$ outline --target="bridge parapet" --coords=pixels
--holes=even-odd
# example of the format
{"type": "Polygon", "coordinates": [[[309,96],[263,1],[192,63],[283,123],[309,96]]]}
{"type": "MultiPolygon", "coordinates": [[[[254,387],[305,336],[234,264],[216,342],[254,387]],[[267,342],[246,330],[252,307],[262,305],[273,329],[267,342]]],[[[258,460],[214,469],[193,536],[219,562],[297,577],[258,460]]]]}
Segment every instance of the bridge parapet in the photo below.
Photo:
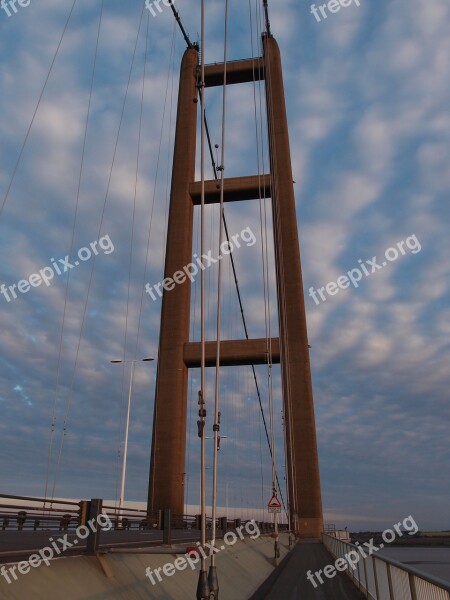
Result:
{"type": "Polygon", "coordinates": [[[346,572],[364,595],[371,600],[423,600],[427,599],[440,600],[450,600],[450,584],[435,577],[424,573],[410,566],[380,555],[374,556],[370,551],[340,539],[335,536],[324,533],[322,537],[325,547],[336,559],[336,570],[346,572]]]}

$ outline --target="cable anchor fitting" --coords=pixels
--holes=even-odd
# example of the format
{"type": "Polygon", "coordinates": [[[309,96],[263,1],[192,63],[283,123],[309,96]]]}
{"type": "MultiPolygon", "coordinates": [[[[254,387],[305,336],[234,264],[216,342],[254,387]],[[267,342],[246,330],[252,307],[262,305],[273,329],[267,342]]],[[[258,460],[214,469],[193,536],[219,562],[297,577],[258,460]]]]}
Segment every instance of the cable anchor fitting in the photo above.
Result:
{"type": "Polygon", "coordinates": [[[199,420],[197,421],[198,431],[198,437],[201,438],[203,437],[204,431],[205,422],[201,420],[199,420]]]}

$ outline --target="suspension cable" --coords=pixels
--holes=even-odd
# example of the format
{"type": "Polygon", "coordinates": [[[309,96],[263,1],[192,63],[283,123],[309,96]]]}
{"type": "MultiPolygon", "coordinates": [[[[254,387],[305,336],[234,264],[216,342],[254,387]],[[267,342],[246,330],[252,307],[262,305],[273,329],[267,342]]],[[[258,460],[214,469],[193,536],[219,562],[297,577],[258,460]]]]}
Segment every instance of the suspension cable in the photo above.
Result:
{"type": "MultiPolygon", "coordinates": [[[[166,120],[166,112],[170,74],[170,66],[172,63],[175,50],[175,37],[176,27],[174,23],[171,45],[166,84],[163,107],[157,157],[155,170],[153,191],[151,203],[149,224],[148,229],[144,269],[141,290],[141,295],[138,322],[137,328],[138,332],[136,339],[136,344],[133,358],[137,358],[137,353],[139,341],[139,333],[141,330],[141,323],[143,311],[145,286],[147,280],[147,276],[149,264],[150,249],[154,212],[160,168],[163,135],[164,131],[164,127],[166,120]]],[[[156,422],[157,416],[157,404],[154,402],[153,418],[153,422],[156,422]]],[[[158,363],[156,369],[156,381],[158,381],[158,363]]],[[[152,479],[153,483],[152,492],[152,496],[154,491],[154,479],[152,479]]]]}
{"type": "Polygon", "coordinates": [[[0,208],[0,218],[3,212],[18,170],[25,148],[38,111],[55,63],[70,21],[76,4],[77,0],[73,0],[73,3],[71,7],[56,49],[49,69],[46,76],[38,101],[28,128],[12,173],[11,177],[0,208]]]}
{"type": "MultiPolygon", "coordinates": [[[[104,6],[103,0],[101,0],[94,55],[92,67],[88,104],[86,115],[78,180],[70,246],[69,256],[72,256],[74,244],[81,190],[81,186],[84,168],[88,129],[90,120],[92,100],[99,45],[100,33],[101,29],[104,6]]],[[[56,423],[56,409],[58,390],[60,383],[61,370],[63,347],[70,282],[70,270],[68,271],[65,289],[62,320],[59,338],[57,367],[54,396],[52,410],[51,429],[48,450],[45,484],[44,498],[47,499],[48,488],[53,449],[54,438],[56,423]]]]}
{"type": "Polygon", "coordinates": [[[272,36],[270,28],[270,24],[268,8],[268,0],[263,0],[264,10],[265,14],[265,18],[266,30],[268,37],[270,37],[272,36]]]}
{"type": "MultiPolygon", "coordinates": [[[[271,326],[270,295],[268,260],[267,208],[265,194],[263,202],[261,191],[261,179],[259,157],[258,152],[258,165],[259,191],[260,227],[262,244],[261,249],[263,273],[264,309],[266,341],[268,393],[270,425],[270,434],[272,449],[271,457],[272,475],[272,496],[276,498],[276,479],[277,475],[276,458],[276,445],[274,411],[273,388],[272,365],[273,360],[272,353],[271,326]]],[[[275,561],[279,558],[278,530],[278,512],[273,512],[274,526],[274,545],[275,561]]],[[[256,85],[254,80],[254,102],[256,133],[256,140],[257,146],[259,141],[256,102],[256,85]]],[[[266,26],[269,34],[270,28],[268,21],[267,3],[265,0],[264,5],[266,17],[266,26]]],[[[253,53],[253,32],[252,34],[252,55],[253,53]]]]}
{"type": "MultiPolygon", "coordinates": [[[[248,341],[250,339],[245,315],[243,305],[242,295],[241,293],[233,254],[229,254],[230,257],[234,281],[236,289],[241,317],[245,336],[248,341]]],[[[257,378],[255,366],[252,363],[251,367],[256,391],[265,432],[266,439],[269,449],[270,456],[272,459],[272,449],[270,441],[269,431],[263,408],[261,394],[257,378]]],[[[215,179],[218,180],[217,167],[214,155],[207,119],[205,114],[205,128],[209,149],[210,157],[215,179]]],[[[225,210],[222,216],[224,227],[225,235],[228,242],[230,241],[229,231],[225,213],[225,210]]],[[[286,512],[286,507],[281,486],[279,480],[278,475],[276,475],[277,486],[284,509],[286,512]]]]}
{"type": "Polygon", "coordinates": [[[168,0],[175,18],[179,26],[187,45],[189,49],[190,49],[195,47],[193,43],[191,41],[182,23],[181,18],[179,13],[175,7],[173,0],[168,0]]]}
{"type": "MultiPolygon", "coordinates": [[[[204,80],[204,53],[202,48],[201,56],[202,66],[202,83],[199,87],[199,95],[202,106],[202,114],[201,125],[206,135],[212,167],[215,179],[218,180],[217,169],[206,113],[206,109],[203,96],[205,87],[204,80]]],[[[240,311],[246,339],[250,339],[247,326],[243,305],[242,297],[237,276],[235,263],[232,253],[230,255],[233,277],[236,289],[240,311]]],[[[271,447],[269,432],[262,402],[261,394],[254,365],[251,365],[253,377],[262,418],[267,442],[271,459],[272,459],[272,445],[271,447]]],[[[169,0],[171,4],[172,10],[185,40],[189,47],[196,47],[190,40],[186,33],[182,24],[180,15],[173,5],[172,0],[169,0]]],[[[266,17],[266,29],[271,36],[267,0],[265,0],[264,5],[266,17]]],[[[230,241],[228,226],[226,220],[225,211],[223,211],[222,216],[226,240],[230,241]]],[[[287,512],[282,490],[277,473],[276,478],[277,486],[284,509],[287,512]]],[[[202,187],[205,185],[203,181],[202,187]]],[[[201,275],[204,275],[202,270],[201,275]]]]}
{"type": "MultiPolygon", "coordinates": [[[[230,254],[233,277],[236,289],[241,317],[245,336],[248,341],[250,339],[245,315],[243,306],[243,302],[241,293],[233,254],[230,254]]],[[[264,427],[266,439],[269,449],[270,456],[272,459],[272,450],[267,422],[265,417],[261,394],[256,372],[255,365],[251,364],[251,368],[259,405],[264,427]]],[[[211,161],[216,181],[218,179],[216,162],[214,156],[207,120],[205,114],[205,128],[207,135],[208,142],[211,161]]],[[[284,510],[286,510],[282,489],[279,480],[278,475],[276,475],[277,486],[283,506],[284,510]]],[[[227,241],[230,241],[229,231],[225,213],[223,212],[223,219],[224,229],[227,241]]]]}
{"type": "MultiPolygon", "coordinates": [[[[71,381],[67,396],[64,420],[59,449],[59,453],[54,475],[52,491],[52,499],[53,499],[59,474],[59,468],[61,460],[65,438],[67,433],[68,419],[73,395],[73,391],[80,352],[81,343],[85,327],[87,311],[90,293],[92,285],[96,260],[97,257],[93,256],[85,302],[84,303],[76,351],[75,360],[72,372],[71,381]]],[[[118,146],[124,118],[125,108],[131,82],[132,72],[137,52],[138,42],[143,20],[145,5],[143,5],[141,13],[139,26],[135,41],[129,73],[121,111],[120,119],[114,147],[105,195],[103,203],[100,221],[98,228],[98,234],[97,239],[100,238],[101,230],[103,225],[110,188],[117,154],[118,146]]]]}
{"type": "MultiPolygon", "coordinates": [[[[206,473],[205,450],[206,398],[205,380],[206,362],[205,317],[205,274],[202,268],[201,273],[201,383],[199,395],[199,407],[198,434],[200,438],[200,478],[201,532],[201,545],[205,548],[206,540],[206,473]]],[[[201,117],[201,213],[200,236],[201,256],[205,251],[205,92],[205,0],[201,1],[201,18],[200,87],[201,117]]],[[[201,565],[197,590],[197,600],[205,600],[209,599],[209,587],[206,569],[206,559],[202,553],[201,565]]]]}
{"type": "MultiPolygon", "coordinates": [[[[234,258],[232,254],[230,254],[231,263],[234,281],[237,293],[238,301],[244,329],[245,335],[248,341],[249,335],[243,305],[242,297],[239,285],[234,258]]],[[[255,366],[251,365],[253,377],[255,385],[266,437],[269,449],[271,461],[273,459],[273,453],[267,424],[262,403],[261,395],[256,373],[255,366]]],[[[218,180],[217,170],[207,119],[205,113],[205,125],[211,161],[215,179],[218,180]]],[[[278,489],[283,506],[286,513],[288,512],[285,503],[282,490],[277,473],[275,473],[275,477],[278,489]]],[[[230,241],[229,233],[225,213],[223,210],[222,217],[227,241],[230,241]]],[[[268,352],[271,354],[271,341],[270,339],[268,352]]],[[[264,201],[266,200],[264,187],[264,201]]],[[[263,170],[264,168],[264,155],[263,157],[263,170]]],[[[260,188],[260,200],[262,194],[260,188]]]]}
{"type": "MultiPolygon", "coordinates": [[[[145,41],[145,51],[141,86],[139,120],[133,197],[133,204],[131,224],[131,230],[128,267],[128,277],[124,341],[122,359],[122,387],[120,413],[119,436],[118,453],[116,467],[116,496],[115,501],[117,504],[120,465],[119,464],[123,440],[122,439],[123,417],[125,401],[125,376],[126,358],[129,334],[130,308],[131,286],[134,245],[137,200],[138,192],[140,161],[141,153],[142,131],[146,75],[147,69],[149,28],[150,14],[148,14],[145,41]]],[[[119,508],[123,508],[125,492],[125,478],[124,471],[126,463],[127,445],[128,427],[127,425],[125,432],[124,452],[122,468],[122,487],[119,499],[119,508]]],[[[134,367],[135,362],[132,362],[131,367],[129,394],[130,397],[133,383],[134,367]]],[[[135,351],[132,357],[136,362],[137,346],[137,342],[135,351]]],[[[138,341],[139,337],[139,327],[136,335],[138,341]]],[[[128,406],[128,416],[127,421],[129,421],[129,412],[130,406],[128,406]]]]}
{"type": "MultiPolygon", "coordinates": [[[[192,402],[194,391],[194,379],[191,375],[190,380],[189,409],[188,438],[187,451],[187,471],[185,475],[185,514],[188,514],[188,509],[190,478],[190,468],[191,446],[191,429],[193,406],[193,402],[192,402]]],[[[196,330],[197,318],[197,298],[198,286],[196,280],[194,284],[193,311],[193,315],[191,329],[191,339],[194,339],[194,334],[196,330]]],[[[199,228],[197,224],[197,235],[195,247],[198,248],[199,240],[199,228]]],[[[197,211],[197,218],[200,216],[197,211]]]]}
{"type": "MultiPolygon", "coordinates": [[[[218,453],[220,440],[219,436],[220,428],[219,395],[220,380],[221,330],[222,288],[222,281],[223,261],[220,261],[218,267],[217,300],[218,305],[217,314],[216,343],[215,397],[215,411],[213,431],[214,435],[213,460],[213,481],[212,504],[212,546],[214,549],[216,538],[217,489],[218,453]]],[[[223,222],[224,206],[224,185],[225,163],[225,136],[226,114],[227,68],[228,21],[228,0],[225,0],[224,52],[223,66],[224,70],[223,81],[222,110],[221,159],[221,164],[217,169],[221,172],[220,183],[219,234],[219,257],[222,256],[222,247],[224,232],[223,222]]],[[[211,563],[209,575],[210,593],[214,598],[218,598],[218,593],[219,589],[215,564],[215,552],[211,553],[211,563]]]]}
{"type": "MultiPolygon", "coordinates": [[[[286,341],[287,337],[286,316],[286,299],[283,289],[279,289],[279,303],[284,303],[278,307],[281,320],[280,327],[280,349],[285,371],[284,378],[286,382],[286,386],[283,385],[284,404],[287,408],[287,414],[284,415],[287,422],[287,428],[285,428],[285,443],[289,440],[289,450],[286,451],[290,468],[290,478],[292,489],[292,495],[288,491],[290,503],[289,508],[289,513],[294,512],[297,508],[294,503],[296,496],[296,490],[295,465],[292,459],[293,445],[293,427],[291,411],[291,399],[289,347],[286,341]]],[[[278,181],[274,167],[277,161],[277,152],[276,146],[273,142],[272,119],[273,112],[270,64],[270,58],[268,55],[266,62],[268,69],[266,77],[268,104],[267,108],[268,112],[270,152],[270,158],[272,178],[272,197],[280,202],[279,194],[278,181]]],[[[280,254],[278,264],[279,271],[278,276],[278,284],[280,287],[285,285],[284,268],[284,263],[282,254],[283,250],[280,246],[279,250],[280,254]]],[[[274,229],[278,228],[279,224],[277,219],[278,211],[275,211],[274,229]]],[[[270,51],[270,46],[266,43],[265,48],[267,55],[270,51]]]]}

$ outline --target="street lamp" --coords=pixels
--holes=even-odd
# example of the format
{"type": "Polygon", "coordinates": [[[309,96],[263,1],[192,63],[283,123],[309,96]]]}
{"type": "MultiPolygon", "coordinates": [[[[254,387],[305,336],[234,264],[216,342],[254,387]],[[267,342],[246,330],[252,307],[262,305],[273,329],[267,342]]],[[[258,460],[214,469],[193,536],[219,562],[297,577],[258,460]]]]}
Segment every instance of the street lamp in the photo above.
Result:
{"type": "Polygon", "coordinates": [[[121,490],[119,504],[119,513],[121,518],[123,511],[124,495],[125,489],[126,469],[127,457],[128,441],[129,427],[131,404],[131,397],[134,372],[136,362],[149,362],[155,359],[152,357],[148,357],[141,359],[133,359],[127,360],[119,359],[111,360],[110,362],[115,364],[120,363],[131,363],[131,369],[129,389],[126,425],[123,461],[122,469],[121,490]]]}

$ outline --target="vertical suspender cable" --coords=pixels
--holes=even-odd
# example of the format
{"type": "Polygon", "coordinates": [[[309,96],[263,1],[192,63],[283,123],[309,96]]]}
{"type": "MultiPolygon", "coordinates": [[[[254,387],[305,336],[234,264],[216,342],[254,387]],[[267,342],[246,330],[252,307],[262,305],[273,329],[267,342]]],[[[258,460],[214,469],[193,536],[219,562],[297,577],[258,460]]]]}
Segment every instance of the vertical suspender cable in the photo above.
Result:
{"type": "Polygon", "coordinates": [[[5,193],[0,208],[0,218],[2,215],[7,201],[16,178],[17,172],[22,160],[25,149],[27,143],[46,89],[62,44],[64,38],[68,28],[77,0],[73,0],[72,4],[61,35],[55,51],[41,91],[34,111],[31,120],[29,124],[17,158],[5,193]]]}
{"type": "MultiPolygon", "coordinates": [[[[201,508],[201,544],[203,548],[206,543],[206,486],[205,453],[205,423],[206,419],[205,398],[205,274],[202,268],[201,273],[201,387],[199,395],[199,419],[198,424],[201,447],[200,500],[201,508]]],[[[201,1],[201,51],[200,55],[201,63],[200,98],[201,106],[201,228],[201,255],[205,254],[205,136],[205,13],[205,0],[201,1]]],[[[202,552],[201,565],[197,590],[197,600],[209,600],[209,588],[206,567],[206,560],[202,552]]]]}
{"type": "MultiPolygon", "coordinates": [[[[268,383],[270,424],[272,451],[272,480],[273,496],[276,497],[276,485],[277,475],[275,455],[275,437],[274,416],[273,393],[272,370],[272,352],[270,334],[270,313],[269,320],[267,333],[268,359],[267,363],[268,371],[268,383]]],[[[279,201],[276,173],[274,166],[276,163],[276,158],[274,155],[276,148],[273,142],[273,138],[274,132],[271,126],[272,108],[270,101],[271,95],[269,91],[268,97],[269,99],[267,114],[269,125],[269,141],[271,152],[271,168],[273,188],[272,193],[272,197],[279,201]]],[[[265,270],[264,277],[266,281],[266,285],[268,288],[268,267],[267,238],[267,226],[266,207],[264,202],[265,234],[265,241],[266,245],[265,250],[265,257],[263,257],[263,265],[265,261],[265,270]]],[[[274,516],[275,541],[274,546],[275,560],[279,559],[278,522],[278,513],[275,511],[274,516]]],[[[271,37],[268,9],[268,1],[263,2],[265,14],[266,33],[267,37],[271,37]]],[[[271,83],[270,72],[266,74],[266,82],[270,87],[271,83]]],[[[270,61],[266,60],[266,65],[270,70],[270,61]]],[[[277,227],[277,223],[274,223],[274,227],[277,227]]]]}
{"type": "MultiPolygon", "coordinates": [[[[169,59],[163,109],[161,120],[161,125],[159,139],[159,144],[155,168],[153,192],[152,196],[148,229],[146,249],[144,271],[141,289],[141,296],[138,323],[138,334],[136,340],[135,352],[134,356],[136,356],[139,342],[139,333],[141,330],[141,323],[143,311],[143,305],[145,289],[149,264],[150,248],[152,237],[152,231],[154,212],[158,186],[164,128],[166,121],[166,112],[170,75],[172,62],[175,49],[175,36],[176,30],[174,26],[171,44],[170,58],[169,59]]],[[[157,416],[157,405],[155,401],[153,413],[153,423],[155,423],[157,416]]],[[[155,482],[153,478],[151,494],[153,498],[155,482]]],[[[158,364],[156,370],[156,380],[158,383],[158,364]]],[[[152,462],[149,469],[153,469],[153,464],[152,462]]],[[[155,386],[155,394],[157,394],[157,390],[155,386]]]]}
{"type": "MultiPolygon", "coordinates": [[[[64,295],[64,299],[62,321],[59,337],[57,369],[54,396],[52,410],[52,420],[50,437],[49,441],[44,495],[45,501],[47,500],[48,488],[52,458],[53,446],[56,421],[56,406],[60,381],[63,346],[69,290],[70,276],[70,270],[67,275],[66,286],[64,295]]],[[[103,9],[103,2],[101,2],[99,20],[92,71],[90,86],[90,90],[85,124],[81,159],[78,180],[76,201],[73,220],[71,242],[69,253],[72,256],[76,229],[78,210],[79,205],[87,136],[91,110],[94,83],[98,52],[100,30],[102,21],[103,9]]],[[[30,125],[13,176],[14,177],[17,169],[28,137],[53,67],[76,3],[76,0],[73,4],[49,71],[30,125]]],[[[11,180],[7,195],[12,184],[13,178],[11,180]]]]}
{"type": "MultiPolygon", "coordinates": [[[[216,362],[215,385],[215,410],[213,431],[214,435],[213,462],[212,519],[212,541],[211,545],[214,549],[216,538],[217,488],[218,457],[220,424],[219,399],[220,377],[220,353],[222,292],[222,270],[223,261],[219,260],[218,273],[217,301],[218,303],[216,337],[216,362]]],[[[225,156],[225,133],[226,111],[227,65],[228,10],[228,0],[225,0],[224,54],[223,65],[224,70],[223,81],[222,111],[221,154],[221,164],[218,168],[221,174],[220,189],[219,230],[219,257],[222,257],[222,247],[224,236],[224,227],[223,223],[224,211],[224,188],[225,156]]],[[[215,561],[215,555],[212,551],[209,575],[210,597],[218,600],[219,589],[215,561]]]]}
{"type": "MultiPolygon", "coordinates": [[[[261,413],[265,434],[268,445],[270,456],[272,452],[268,429],[262,404],[261,395],[254,365],[251,365],[253,377],[261,413]]],[[[230,256],[233,275],[246,339],[250,339],[249,338],[243,306],[233,255],[230,256]]],[[[202,127],[204,127],[208,143],[214,177],[218,179],[217,172],[207,120],[205,106],[203,106],[202,113],[202,127]]],[[[197,46],[191,42],[182,24],[180,15],[176,10],[172,2],[170,2],[173,13],[189,48],[197,46]]],[[[286,508],[277,472],[276,475],[276,481],[281,501],[286,512],[286,508]]],[[[229,234],[224,210],[222,216],[226,239],[229,241],[229,234]]],[[[256,0],[257,21],[264,21],[263,16],[258,9],[260,0],[256,0]]],[[[268,21],[268,7],[266,1],[266,19],[265,26],[270,32],[270,24],[268,21]]],[[[202,103],[204,84],[203,87],[199,84],[199,94],[202,103]]],[[[262,145],[262,156],[263,172],[265,163],[264,156],[264,148],[262,145]]],[[[262,119],[261,96],[261,86],[260,89],[260,116],[262,119]]],[[[199,404],[202,397],[200,392],[199,397],[199,404]]],[[[264,188],[264,202],[266,199],[265,190],[264,188]]],[[[260,192],[260,200],[263,196],[260,192]]],[[[261,134],[262,132],[262,122],[261,124],[261,134]]],[[[260,29],[262,32],[262,23],[260,29]]]]}
{"type": "MultiPolygon", "coordinates": [[[[286,484],[289,476],[292,483],[292,496],[289,490],[289,483],[287,486],[289,501],[289,521],[290,527],[292,526],[291,519],[292,514],[297,510],[295,503],[297,496],[296,489],[295,462],[293,459],[294,452],[293,447],[294,441],[292,415],[291,393],[290,382],[288,345],[286,342],[287,333],[286,318],[286,297],[285,297],[284,289],[279,291],[279,302],[284,304],[279,307],[280,316],[283,315],[283,322],[281,326],[282,333],[280,343],[280,349],[285,371],[284,379],[288,383],[284,392],[286,395],[284,405],[287,409],[287,414],[284,415],[289,424],[285,429],[285,434],[286,458],[290,466],[289,472],[286,476],[286,484]]],[[[279,266],[280,270],[279,277],[280,286],[285,286],[284,267],[283,257],[280,255],[279,266]]],[[[276,161],[276,148],[271,139],[271,160],[273,165],[276,161]]],[[[273,179],[274,197],[279,199],[278,188],[278,182],[274,176],[273,179]]],[[[280,220],[278,218],[274,224],[277,229],[279,235],[280,220]]],[[[272,109],[271,100],[269,100],[268,110],[272,115],[272,109]]],[[[271,85],[270,73],[268,79],[271,85]]],[[[269,92],[269,98],[273,97],[269,92]]],[[[268,65],[271,62],[267,61],[268,65]]],[[[279,251],[282,252],[282,247],[279,251]]]]}
{"type": "MultiPolygon", "coordinates": [[[[289,513],[292,514],[297,509],[294,503],[296,497],[295,484],[294,461],[292,460],[293,446],[293,441],[291,409],[291,396],[289,369],[289,354],[288,346],[286,342],[287,335],[286,318],[286,299],[282,289],[279,289],[279,312],[280,318],[284,320],[280,325],[280,346],[282,365],[282,376],[287,383],[286,388],[283,388],[284,397],[284,405],[287,409],[287,413],[284,418],[288,420],[288,426],[285,432],[285,444],[289,439],[289,444],[287,448],[288,460],[290,464],[289,474],[292,488],[292,495],[288,490],[289,498],[289,513]]],[[[276,146],[273,142],[273,137],[272,120],[273,114],[271,80],[270,65],[270,47],[268,43],[265,46],[266,58],[265,62],[268,70],[266,74],[267,96],[267,105],[269,129],[270,155],[272,178],[272,198],[280,202],[277,176],[275,166],[277,161],[276,150],[276,146]]],[[[280,287],[285,285],[283,256],[281,254],[278,258],[278,282],[280,287]]],[[[278,215],[277,211],[274,215],[274,228],[279,228],[278,215]]],[[[281,246],[278,251],[282,253],[281,246]]],[[[270,37],[268,31],[266,36],[270,37]]]]}
{"type": "MultiPolygon", "coordinates": [[[[65,439],[67,431],[67,426],[72,400],[74,385],[77,371],[81,345],[84,333],[88,306],[94,275],[96,257],[93,256],[87,291],[82,313],[80,330],[79,332],[73,369],[66,404],[64,420],[60,443],[59,452],[54,475],[52,493],[52,498],[54,497],[55,489],[59,474],[59,468],[65,439]]],[[[136,57],[138,41],[142,25],[145,6],[143,5],[141,13],[139,26],[135,41],[125,93],[123,100],[118,129],[116,136],[106,190],[98,229],[97,238],[100,237],[105,215],[106,208],[109,197],[109,193],[116,160],[120,135],[122,129],[125,109],[131,83],[132,72],[136,57]]]]}

